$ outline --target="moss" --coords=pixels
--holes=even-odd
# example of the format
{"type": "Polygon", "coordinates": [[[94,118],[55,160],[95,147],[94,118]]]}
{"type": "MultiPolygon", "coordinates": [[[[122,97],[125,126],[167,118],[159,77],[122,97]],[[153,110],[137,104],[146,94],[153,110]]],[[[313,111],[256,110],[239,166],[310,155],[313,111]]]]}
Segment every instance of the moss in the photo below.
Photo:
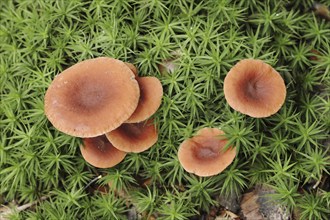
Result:
{"type": "Polygon", "coordinates": [[[275,197],[291,208],[301,208],[303,218],[329,218],[329,189],[320,184],[317,188],[307,192],[307,197],[299,192],[308,184],[315,184],[329,174],[330,165],[328,147],[326,143],[330,128],[329,88],[330,82],[330,23],[311,11],[312,1],[240,1],[236,0],[206,1],[133,1],[109,0],[86,1],[0,0],[0,178],[1,182],[0,195],[7,201],[15,200],[22,204],[31,202],[44,195],[51,197],[35,207],[17,214],[12,218],[86,218],[91,219],[106,216],[122,219],[126,212],[126,203],[112,194],[103,195],[85,188],[91,180],[101,174],[103,178],[97,183],[103,185],[109,180],[116,180],[116,188],[127,190],[135,199],[138,212],[148,211],[147,215],[155,214],[164,219],[185,219],[207,210],[216,203],[215,194],[241,193],[255,184],[265,182],[274,187],[277,193],[275,197]],[[121,164],[111,169],[97,169],[90,166],[81,157],[79,149],[80,140],[56,131],[44,116],[43,99],[46,89],[56,74],[79,61],[98,56],[108,56],[136,64],[142,76],[157,76],[165,87],[162,105],[155,116],[159,129],[159,141],[149,150],[141,154],[130,154],[121,164]],[[261,59],[273,66],[283,77],[287,86],[287,99],[281,110],[273,116],[263,119],[254,119],[234,111],[224,100],[223,81],[230,68],[238,61],[245,58],[261,59]],[[180,143],[205,126],[220,127],[227,132],[228,138],[239,150],[235,163],[223,173],[210,178],[199,178],[184,171],[178,162],[177,150],[180,143]],[[177,68],[171,73],[161,74],[158,69],[159,63],[173,58],[177,68]],[[152,180],[146,190],[143,183],[152,180]],[[178,56],[173,55],[173,51],[180,51],[178,56]]]}

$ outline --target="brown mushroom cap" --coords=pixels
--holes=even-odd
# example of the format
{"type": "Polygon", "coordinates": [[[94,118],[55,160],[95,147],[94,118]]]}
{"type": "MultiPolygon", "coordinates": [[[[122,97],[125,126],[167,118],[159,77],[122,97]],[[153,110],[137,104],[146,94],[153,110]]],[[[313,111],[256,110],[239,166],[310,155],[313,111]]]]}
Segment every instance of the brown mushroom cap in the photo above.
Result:
{"type": "Polygon", "coordinates": [[[179,148],[178,153],[178,158],[183,168],[188,172],[193,173],[199,176],[210,176],[215,175],[221,172],[228,166],[231,164],[236,155],[236,149],[230,146],[226,151],[222,151],[228,140],[221,138],[220,140],[220,135],[224,135],[223,131],[216,128],[203,128],[193,137],[182,142],[179,148]]]}
{"type": "Polygon", "coordinates": [[[134,123],[144,121],[154,114],[158,109],[161,103],[161,101],[163,94],[163,90],[162,85],[158,78],[154,77],[140,77],[136,79],[138,82],[140,89],[140,96],[139,103],[135,111],[134,112],[126,122],[127,123],[134,123]]]}
{"type": "Polygon", "coordinates": [[[134,73],[135,77],[138,77],[138,71],[135,65],[131,64],[132,63],[125,62],[126,66],[130,68],[130,70],[134,73]]]}
{"type": "Polygon", "coordinates": [[[144,151],[148,149],[157,142],[158,138],[158,134],[156,130],[154,123],[153,125],[153,120],[149,119],[150,120],[138,123],[124,123],[118,128],[106,134],[107,137],[112,144],[121,151],[138,153],[144,151]]]}
{"type": "Polygon", "coordinates": [[[286,87],[284,81],[279,73],[269,65],[260,60],[244,59],[237,63],[228,73],[224,81],[224,92],[226,100],[232,108],[242,113],[256,118],[267,117],[277,112],[284,103],[286,95],[286,87]]]}
{"type": "Polygon", "coordinates": [[[101,168],[107,168],[112,167],[116,165],[122,161],[125,157],[127,153],[119,150],[112,145],[104,135],[96,137],[92,138],[84,138],[83,141],[83,146],[80,147],[81,153],[83,157],[87,162],[96,167],[101,168]]]}
{"type": "Polygon", "coordinates": [[[73,136],[82,137],[95,137],[115,129],[130,117],[136,108],[138,103],[140,92],[138,84],[131,70],[121,61],[111,58],[101,57],[80,62],[67,69],[58,75],[53,81],[46,92],[45,99],[45,114],[54,127],[63,132],[73,136]]]}

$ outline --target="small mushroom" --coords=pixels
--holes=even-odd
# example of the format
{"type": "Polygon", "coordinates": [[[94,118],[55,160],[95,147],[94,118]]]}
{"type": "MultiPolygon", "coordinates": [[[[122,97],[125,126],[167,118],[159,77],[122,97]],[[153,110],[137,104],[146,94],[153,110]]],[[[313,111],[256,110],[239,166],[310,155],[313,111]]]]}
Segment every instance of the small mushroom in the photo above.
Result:
{"type": "Polygon", "coordinates": [[[45,98],[45,114],[54,127],[63,132],[70,135],[80,137],[93,137],[101,135],[118,127],[132,115],[136,108],[139,100],[140,90],[134,75],[124,62],[111,58],[103,57],[83,61],[72,66],[61,73],[53,80],[46,93],[45,98]]]}
{"type": "Polygon", "coordinates": [[[96,167],[101,168],[109,168],[114,166],[121,162],[125,157],[127,153],[119,150],[112,145],[104,135],[100,136],[91,138],[83,138],[83,145],[80,147],[81,153],[83,157],[87,162],[96,167]]]}
{"type": "Polygon", "coordinates": [[[234,109],[244,114],[257,118],[267,117],[276,113],[284,103],[286,95],[286,87],[284,81],[279,73],[269,65],[260,60],[248,59],[244,59],[237,63],[228,73],[224,81],[224,90],[225,98],[230,106],[234,109]]]}
{"type": "Polygon", "coordinates": [[[138,83],[140,88],[140,97],[138,105],[135,111],[125,123],[135,123],[147,120],[150,117],[155,113],[161,104],[161,100],[163,95],[163,90],[162,85],[158,78],[154,77],[139,77],[135,79],[139,82],[138,83]]]}
{"type": "Polygon", "coordinates": [[[223,131],[216,128],[203,128],[197,132],[196,136],[193,137],[182,142],[179,148],[178,153],[178,158],[182,166],[186,171],[203,177],[215,175],[221,172],[228,166],[231,164],[236,155],[236,148],[230,147],[224,151],[224,147],[226,146],[227,140],[221,137],[224,133],[223,131]]]}
{"type": "Polygon", "coordinates": [[[153,125],[153,120],[149,119],[149,120],[138,123],[124,123],[118,128],[106,134],[106,136],[111,143],[117,148],[122,151],[127,152],[131,152],[138,153],[144,151],[148,149],[157,142],[158,138],[158,134],[154,124],[153,125]]]}

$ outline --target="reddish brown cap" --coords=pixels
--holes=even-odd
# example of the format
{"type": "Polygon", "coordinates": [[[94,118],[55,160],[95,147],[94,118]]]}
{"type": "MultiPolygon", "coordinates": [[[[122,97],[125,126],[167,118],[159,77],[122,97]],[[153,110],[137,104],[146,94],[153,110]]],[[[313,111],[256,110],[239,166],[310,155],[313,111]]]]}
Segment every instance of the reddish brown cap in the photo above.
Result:
{"type": "Polygon", "coordinates": [[[269,65],[260,60],[244,59],[237,63],[228,73],[224,81],[224,91],[225,97],[229,105],[234,109],[242,113],[256,118],[267,117],[277,112],[284,103],[286,95],[286,87],[284,81],[278,72],[269,65]]]}
{"type": "Polygon", "coordinates": [[[186,140],[180,145],[178,152],[178,158],[180,162],[184,169],[188,172],[193,173],[199,176],[210,176],[215,175],[221,172],[228,166],[231,164],[236,155],[236,149],[230,146],[225,152],[223,149],[228,141],[220,136],[224,134],[224,132],[216,128],[204,128],[197,132],[196,136],[186,140]]]}
{"type": "Polygon", "coordinates": [[[138,153],[144,151],[148,149],[157,142],[158,138],[158,134],[156,130],[154,123],[153,125],[153,120],[149,119],[150,120],[138,123],[124,123],[118,128],[106,134],[107,137],[112,144],[121,151],[138,153]]]}
{"type": "Polygon", "coordinates": [[[163,90],[161,82],[155,77],[140,77],[136,79],[138,82],[140,89],[140,96],[139,103],[135,111],[134,112],[126,122],[127,123],[134,123],[143,121],[147,119],[155,113],[158,109],[161,103],[161,101],[163,94],[163,90]]]}
{"type": "Polygon", "coordinates": [[[129,67],[130,70],[134,73],[135,77],[138,77],[138,71],[135,65],[131,64],[132,63],[125,62],[126,66],[129,67]]]}
{"type": "Polygon", "coordinates": [[[74,65],[61,73],[53,81],[46,92],[45,99],[45,113],[48,118],[55,128],[70,135],[80,137],[95,137],[115,129],[130,117],[136,108],[138,103],[140,92],[138,84],[132,72],[123,62],[110,58],[102,57],[83,61],[74,65]]]}
{"type": "Polygon", "coordinates": [[[127,153],[119,150],[112,145],[104,135],[92,138],[83,138],[83,146],[80,147],[81,153],[83,157],[87,162],[96,167],[101,168],[107,168],[112,167],[116,165],[122,161],[125,157],[127,153]]]}

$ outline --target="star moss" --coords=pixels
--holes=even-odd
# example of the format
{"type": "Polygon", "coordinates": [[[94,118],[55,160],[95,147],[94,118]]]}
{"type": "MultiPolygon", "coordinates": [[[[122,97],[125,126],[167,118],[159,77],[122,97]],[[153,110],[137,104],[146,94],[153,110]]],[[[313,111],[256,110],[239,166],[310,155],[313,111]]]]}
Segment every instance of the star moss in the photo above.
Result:
{"type": "Polygon", "coordinates": [[[260,183],[266,183],[274,188],[276,192],[273,197],[292,210],[296,208],[300,210],[302,219],[329,219],[329,189],[321,182],[329,178],[329,137],[330,123],[329,96],[330,74],[330,23],[311,11],[312,1],[240,1],[236,0],[192,1],[171,1],[149,0],[145,1],[99,0],[93,1],[67,0],[6,0],[0,2],[0,186],[0,202],[6,204],[14,199],[19,205],[35,201],[46,196],[36,207],[13,213],[13,218],[76,219],[106,218],[121,219],[128,215],[127,202],[131,202],[138,212],[146,216],[157,216],[161,219],[188,219],[209,210],[211,206],[217,204],[216,197],[244,193],[248,188],[260,183]],[[53,78],[60,72],[79,61],[100,56],[110,56],[136,65],[141,76],[157,76],[165,89],[161,107],[155,115],[155,120],[159,129],[159,141],[149,150],[140,154],[130,154],[120,165],[110,169],[96,169],[87,164],[80,155],[79,148],[81,141],[55,130],[44,115],[43,97],[53,78]],[[280,111],[268,118],[254,119],[234,111],[225,101],[223,91],[223,79],[232,66],[244,58],[261,59],[273,66],[282,76],[287,86],[286,101],[280,111]],[[177,153],[178,147],[183,140],[190,137],[202,127],[220,127],[225,131],[230,144],[237,146],[238,154],[234,163],[221,174],[208,178],[200,178],[185,172],[178,162],[177,153]],[[174,71],[162,74],[157,67],[166,60],[176,65],[174,71]],[[95,185],[107,188],[109,181],[113,183],[112,192],[105,194],[96,190],[95,185]],[[117,191],[125,191],[127,198],[118,196],[117,191]],[[100,175],[102,179],[96,182],[91,181],[100,175]],[[308,185],[316,186],[311,190],[305,190],[308,185]]]}

